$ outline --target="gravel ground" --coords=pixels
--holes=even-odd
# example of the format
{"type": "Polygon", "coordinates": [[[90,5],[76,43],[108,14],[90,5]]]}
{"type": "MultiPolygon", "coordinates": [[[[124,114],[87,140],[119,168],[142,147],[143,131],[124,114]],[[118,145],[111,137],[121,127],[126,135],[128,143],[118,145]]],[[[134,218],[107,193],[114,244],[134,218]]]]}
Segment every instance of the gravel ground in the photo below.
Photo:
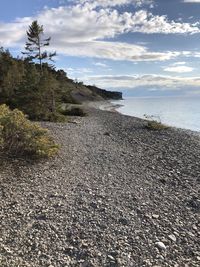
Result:
{"type": "Polygon", "coordinates": [[[111,266],[140,267],[147,266],[162,267],[166,266],[181,267],[200,266],[200,220],[199,216],[200,208],[199,194],[200,190],[200,137],[186,131],[175,129],[169,129],[158,132],[145,129],[145,122],[139,119],[112,112],[90,109],[89,116],[82,118],[75,118],[75,123],[60,124],[50,123],[41,124],[50,129],[51,133],[62,146],[60,154],[55,158],[47,161],[35,162],[20,160],[1,160],[0,167],[0,195],[1,199],[0,222],[0,267],[66,267],[70,266],[91,267],[111,266]]]}

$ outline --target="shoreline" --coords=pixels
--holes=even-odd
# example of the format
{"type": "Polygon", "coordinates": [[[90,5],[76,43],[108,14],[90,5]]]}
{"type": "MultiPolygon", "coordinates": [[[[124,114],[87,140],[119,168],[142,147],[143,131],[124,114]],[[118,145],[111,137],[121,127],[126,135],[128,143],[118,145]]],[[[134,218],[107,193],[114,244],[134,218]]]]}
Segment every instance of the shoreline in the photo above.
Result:
{"type": "MultiPolygon", "coordinates": [[[[104,100],[106,101],[101,101],[87,102],[85,106],[87,109],[87,107],[96,109],[98,110],[114,112],[121,114],[121,115],[130,117],[142,120],[144,122],[147,120],[144,118],[134,116],[121,113],[118,109],[119,108],[125,105],[114,103],[110,102],[114,100],[104,100]]],[[[183,131],[189,134],[195,135],[196,136],[200,136],[200,131],[190,130],[192,129],[183,128],[175,126],[165,125],[168,127],[178,131],[183,131]]]]}
{"type": "Polygon", "coordinates": [[[35,163],[14,159],[9,162],[0,161],[0,182],[2,201],[2,209],[0,227],[1,240],[0,245],[2,266],[14,266],[13,261],[18,266],[22,267],[55,266],[53,267],[74,266],[83,267],[132,266],[143,267],[156,266],[185,266],[189,263],[193,266],[199,266],[198,230],[199,222],[198,216],[200,209],[199,197],[200,157],[200,138],[184,131],[171,128],[161,131],[149,131],[144,126],[144,120],[114,112],[98,110],[93,107],[88,107],[88,116],[75,118],[78,124],[41,122],[42,126],[48,128],[55,139],[62,147],[58,156],[48,160],[35,163]]]}
{"type": "Polygon", "coordinates": [[[117,107],[118,108],[122,106],[124,105],[116,104],[115,104],[111,102],[113,100],[105,100],[103,101],[92,101],[84,103],[83,106],[96,109],[98,110],[99,108],[99,110],[115,112],[119,113],[121,113],[117,111],[117,107]]]}

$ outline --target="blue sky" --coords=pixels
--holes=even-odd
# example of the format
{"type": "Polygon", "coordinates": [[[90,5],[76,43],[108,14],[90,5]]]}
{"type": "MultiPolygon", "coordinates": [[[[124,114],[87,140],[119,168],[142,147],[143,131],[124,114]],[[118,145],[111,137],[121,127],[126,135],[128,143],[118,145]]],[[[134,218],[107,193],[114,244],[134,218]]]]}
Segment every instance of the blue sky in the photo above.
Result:
{"type": "Polygon", "coordinates": [[[34,19],[44,26],[45,35],[52,37],[50,49],[57,52],[56,67],[64,69],[70,78],[75,78],[88,84],[95,84],[105,89],[118,90],[124,90],[126,94],[139,95],[182,95],[187,96],[200,95],[200,16],[200,0],[72,0],[1,0],[0,35],[0,46],[7,48],[16,56],[23,50],[26,39],[26,30],[34,19]]]}

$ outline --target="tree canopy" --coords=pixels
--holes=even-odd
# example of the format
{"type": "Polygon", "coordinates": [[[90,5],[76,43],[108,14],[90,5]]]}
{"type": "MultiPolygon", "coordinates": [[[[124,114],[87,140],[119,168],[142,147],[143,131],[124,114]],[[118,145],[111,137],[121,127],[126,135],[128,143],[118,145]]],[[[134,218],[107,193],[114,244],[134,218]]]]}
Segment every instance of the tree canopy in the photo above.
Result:
{"type": "Polygon", "coordinates": [[[37,21],[38,20],[36,20],[32,22],[32,23],[29,27],[28,31],[27,32],[27,36],[28,40],[25,47],[26,52],[21,52],[25,55],[27,55],[27,59],[31,61],[37,59],[35,60],[39,60],[40,68],[42,72],[42,64],[43,60],[47,60],[45,61],[51,60],[52,62],[52,58],[56,55],[56,52],[51,53],[43,49],[48,46],[49,46],[51,38],[51,37],[46,38],[42,37],[44,36],[44,30],[43,25],[39,25],[37,21]]]}

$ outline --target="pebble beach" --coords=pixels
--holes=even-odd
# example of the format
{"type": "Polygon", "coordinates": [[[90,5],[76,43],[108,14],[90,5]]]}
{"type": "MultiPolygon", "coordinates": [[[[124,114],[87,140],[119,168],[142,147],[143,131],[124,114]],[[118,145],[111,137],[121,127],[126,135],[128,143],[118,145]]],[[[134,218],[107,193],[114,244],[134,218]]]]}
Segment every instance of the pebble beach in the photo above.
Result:
{"type": "Polygon", "coordinates": [[[9,267],[115,267],[200,267],[200,201],[199,197],[200,187],[200,138],[198,134],[174,128],[168,128],[161,131],[150,130],[145,127],[146,123],[144,120],[109,111],[89,107],[88,116],[81,118],[76,117],[72,118],[70,123],[55,123],[41,122],[42,126],[46,127],[61,146],[59,154],[54,158],[47,160],[35,162],[21,159],[5,159],[1,154],[0,169],[0,197],[1,201],[0,216],[0,267],[9,267]]]}

